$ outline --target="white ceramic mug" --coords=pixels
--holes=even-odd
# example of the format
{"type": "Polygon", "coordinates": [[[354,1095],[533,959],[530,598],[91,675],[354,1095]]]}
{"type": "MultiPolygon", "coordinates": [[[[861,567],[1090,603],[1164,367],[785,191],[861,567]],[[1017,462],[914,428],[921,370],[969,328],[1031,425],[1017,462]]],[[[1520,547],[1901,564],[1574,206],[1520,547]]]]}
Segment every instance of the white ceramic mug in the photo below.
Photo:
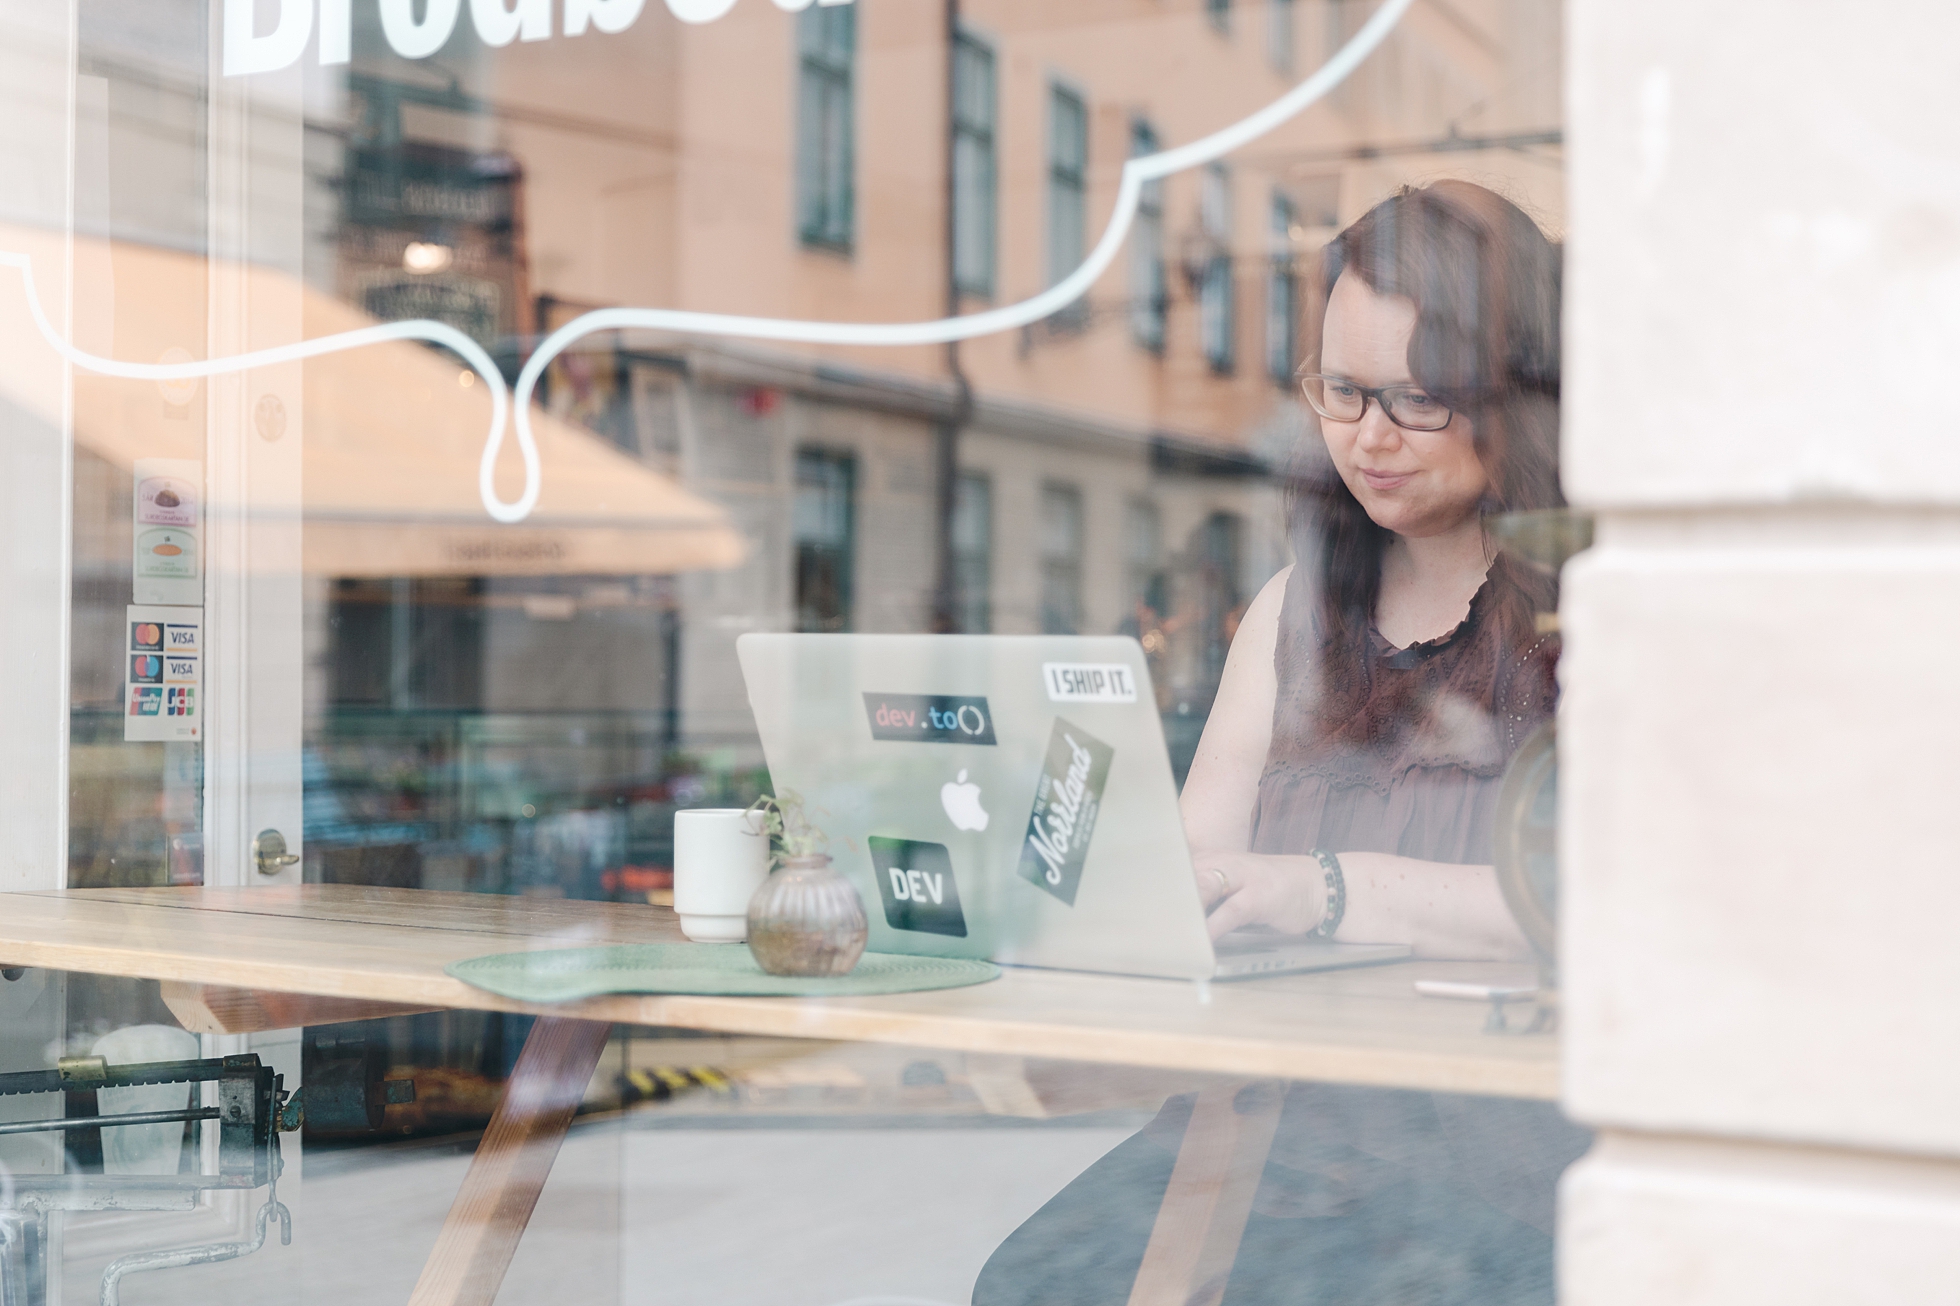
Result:
{"type": "Polygon", "coordinates": [[[686,809],[674,814],[674,903],[682,930],[689,939],[699,942],[741,942],[745,940],[748,903],[769,873],[769,840],[762,831],[761,818],[740,808],[686,809]]]}

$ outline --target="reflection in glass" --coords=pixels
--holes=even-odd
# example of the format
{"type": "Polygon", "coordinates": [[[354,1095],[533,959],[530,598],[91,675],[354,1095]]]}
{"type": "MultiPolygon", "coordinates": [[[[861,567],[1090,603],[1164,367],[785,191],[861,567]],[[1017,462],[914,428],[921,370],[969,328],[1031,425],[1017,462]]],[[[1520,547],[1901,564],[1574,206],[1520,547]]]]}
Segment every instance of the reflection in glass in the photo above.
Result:
{"type": "Polygon", "coordinates": [[[794,538],[797,630],[833,633],[851,629],[855,554],[855,511],[856,461],[850,456],[825,449],[799,449],[796,459],[796,488],[792,514],[794,538]]]}
{"type": "Polygon", "coordinates": [[[799,186],[799,229],[804,243],[849,250],[855,239],[855,114],[853,101],[856,57],[856,8],[847,6],[805,8],[798,20],[800,50],[797,158],[799,186]]]}
{"type": "Polygon", "coordinates": [[[1081,630],[1083,530],[1082,493],[1077,486],[1050,482],[1042,487],[1040,531],[1041,559],[1041,631],[1048,634],[1075,634],[1081,630]]]}

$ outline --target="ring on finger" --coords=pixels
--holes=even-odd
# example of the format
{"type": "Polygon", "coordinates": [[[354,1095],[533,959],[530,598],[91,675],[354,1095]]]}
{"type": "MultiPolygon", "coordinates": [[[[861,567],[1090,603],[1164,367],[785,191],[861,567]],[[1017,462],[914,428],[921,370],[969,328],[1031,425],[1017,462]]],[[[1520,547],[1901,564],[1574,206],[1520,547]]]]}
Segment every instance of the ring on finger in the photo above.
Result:
{"type": "Polygon", "coordinates": [[[1213,867],[1208,869],[1208,873],[1216,879],[1220,895],[1222,896],[1230,894],[1234,889],[1228,876],[1219,868],[1213,867]]]}

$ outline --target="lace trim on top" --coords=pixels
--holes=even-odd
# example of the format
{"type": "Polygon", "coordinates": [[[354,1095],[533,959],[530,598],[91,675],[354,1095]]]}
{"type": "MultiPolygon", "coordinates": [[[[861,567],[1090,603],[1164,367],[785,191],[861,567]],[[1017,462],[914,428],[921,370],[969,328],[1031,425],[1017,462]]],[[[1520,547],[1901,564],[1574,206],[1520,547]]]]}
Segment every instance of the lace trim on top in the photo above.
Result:
{"type": "Polygon", "coordinates": [[[1274,665],[1278,679],[1272,743],[1264,773],[1267,777],[1319,778],[1332,784],[1362,786],[1384,796],[1402,777],[1419,768],[1452,767],[1479,777],[1499,776],[1527,734],[1551,714],[1556,700],[1554,636],[1542,636],[1523,649],[1503,650],[1491,611],[1495,603],[1494,585],[1488,579],[1478,589],[1463,620],[1439,637],[1396,648],[1371,625],[1361,683],[1354,686],[1354,710],[1335,724],[1322,717],[1315,659],[1318,642],[1306,586],[1289,582],[1274,665]]]}

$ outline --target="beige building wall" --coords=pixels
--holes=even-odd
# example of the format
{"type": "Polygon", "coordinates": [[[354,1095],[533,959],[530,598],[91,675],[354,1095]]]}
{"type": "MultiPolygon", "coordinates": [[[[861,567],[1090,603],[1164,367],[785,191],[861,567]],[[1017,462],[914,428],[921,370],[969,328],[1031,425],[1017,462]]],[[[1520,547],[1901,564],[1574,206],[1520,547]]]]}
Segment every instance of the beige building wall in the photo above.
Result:
{"type": "Polygon", "coordinates": [[[1570,53],[1574,244],[1569,263],[1566,488],[1599,515],[1598,546],[1571,566],[1564,597],[1565,1107],[1602,1131],[1598,1148],[1567,1175],[1563,1200],[1560,1298],[1568,1306],[1948,1303],[1960,1292],[1960,955],[1951,936],[1960,908],[1950,781],[1960,697],[1950,655],[1960,603],[1960,445],[1942,379],[1959,349],[1960,88],[1942,54],[1960,40],[1960,19],[1947,5],[1893,0],[1859,7],[1574,0],[1570,53]]]}
{"type": "MultiPolygon", "coordinates": [[[[944,315],[945,50],[942,5],[858,0],[856,244],[849,254],[801,246],[795,212],[796,20],[765,4],[739,5],[714,23],[688,27],[653,5],[627,33],[515,45],[480,55],[474,76],[498,107],[497,135],[526,167],[531,272],[535,291],[583,305],[626,304],[838,321],[923,321],[944,315]]],[[[1217,377],[1202,357],[1194,293],[1181,267],[1197,238],[1200,179],[1194,172],[1167,179],[1164,220],[1172,299],[1167,346],[1160,358],[1134,342],[1128,322],[1129,261],[1120,257],[1091,293],[1092,321],[1082,333],[1004,333],[965,344],[961,357],[979,392],[1121,422],[1239,442],[1289,397],[1266,373],[1265,322],[1271,195],[1285,190],[1311,209],[1332,190],[1342,224],[1404,182],[1467,175],[1509,193],[1556,233],[1563,228],[1562,173],[1557,147],[1393,154],[1364,162],[1345,157],[1356,145],[1397,146],[1559,127],[1558,7],[1554,0],[1427,0],[1345,88],[1231,160],[1237,367],[1217,377]]],[[[967,0],[962,23],[997,51],[999,172],[996,292],[991,301],[967,300],[966,311],[1021,300],[1047,287],[1048,86],[1058,81],[1083,94],[1090,108],[1088,244],[1101,232],[1113,204],[1135,119],[1149,120],[1166,146],[1187,143],[1261,108],[1319,65],[1360,20],[1356,5],[1294,0],[1290,58],[1276,59],[1269,3],[1240,2],[1221,32],[1197,0],[1104,0],[1059,7],[1030,0],[967,0]]],[[[942,349],[772,348],[921,379],[946,375],[942,349]]],[[[1335,228],[1315,225],[1296,232],[1290,246],[1303,265],[1335,228]]]]}

